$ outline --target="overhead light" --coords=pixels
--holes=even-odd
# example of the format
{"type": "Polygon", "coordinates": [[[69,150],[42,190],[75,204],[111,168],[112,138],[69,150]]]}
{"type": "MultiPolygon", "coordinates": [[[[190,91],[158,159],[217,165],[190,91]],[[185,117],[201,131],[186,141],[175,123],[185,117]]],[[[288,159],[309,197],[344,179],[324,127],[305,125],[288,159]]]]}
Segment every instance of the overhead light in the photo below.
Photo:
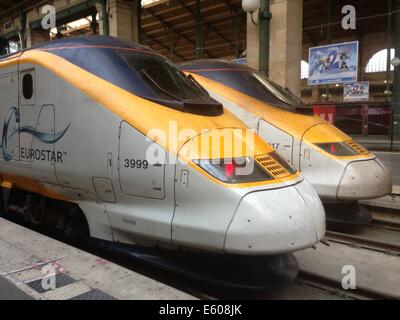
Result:
{"type": "Polygon", "coordinates": [[[399,57],[395,57],[391,60],[391,64],[395,67],[396,67],[400,66],[400,59],[399,57]]]}
{"type": "Polygon", "coordinates": [[[387,84],[387,80],[384,80],[384,83],[387,84]]]}
{"type": "Polygon", "coordinates": [[[242,0],[242,6],[244,11],[251,14],[252,13],[253,13],[260,8],[260,0],[242,0]]]}

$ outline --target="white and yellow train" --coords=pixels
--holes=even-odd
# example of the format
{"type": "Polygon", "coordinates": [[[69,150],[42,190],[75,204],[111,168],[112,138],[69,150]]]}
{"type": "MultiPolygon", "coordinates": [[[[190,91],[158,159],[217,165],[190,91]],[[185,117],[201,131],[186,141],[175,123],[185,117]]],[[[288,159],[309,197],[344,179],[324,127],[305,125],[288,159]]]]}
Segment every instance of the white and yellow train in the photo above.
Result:
{"type": "Polygon", "coordinates": [[[302,106],[301,101],[292,94],[267,78],[260,73],[246,66],[222,60],[201,60],[181,64],[180,69],[190,76],[195,78],[210,94],[213,98],[220,102],[267,142],[271,144],[288,163],[300,171],[314,187],[323,201],[327,203],[327,208],[331,208],[326,215],[334,221],[353,223],[368,223],[371,219],[371,214],[355,205],[355,201],[383,196],[389,194],[392,188],[391,176],[376,156],[355,142],[347,135],[323,119],[313,114],[311,110],[302,106]]]}
{"type": "Polygon", "coordinates": [[[145,47],[127,44],[111,37],[92,36],[58,40],[8,56],[0,60],[0,118],[3,123],[0,167],[3,214],[19,213],[34,224],[49,223],[78,238],[86,232],[95,238],[121,243],[237,255],[272,255],[291,252],[313,246],[325,235],[324,209],[317,194],[301,175],[278,156],[274,150],[254,133],[239,135],[241,150],[228,143],[218,150],[197,148],[199,141],[209,140],[213,136],[238,138],[238,132],[246,132],[247,127],[229,111],[213,99],[192,79],[181,72],[169,61],[145,47]],[[234,169],[243,165],[243,161],[254,164],[253,170],[246,175],[238,175],[234,169]],[[157,161],[149,161],[147,152],[156,146],[157,161]],[[166,134],[147,135],[155,129],[166,134]],[[170,140],[177,142],[175,147],[171,146],[170,140]]]}

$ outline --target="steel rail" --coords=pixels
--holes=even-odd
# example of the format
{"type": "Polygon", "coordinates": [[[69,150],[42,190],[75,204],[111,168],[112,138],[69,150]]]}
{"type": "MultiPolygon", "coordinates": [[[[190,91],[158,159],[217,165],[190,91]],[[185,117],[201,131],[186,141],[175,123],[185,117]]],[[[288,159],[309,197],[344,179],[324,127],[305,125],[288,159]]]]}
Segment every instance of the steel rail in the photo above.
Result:
{"type": "Polygon", "coordinates": [[[328,277],[313,273],[301,270],[297,281],[301,284],[317,288],[331,292],[336,295],[351,299],[358,300],[396,300],[400,299],[400,296],[393,295],[387,292],[381,292],[377,290],[372,290],[368,288],[361,286],[357,285],[356,289],[351,289],[347,290],[343,289],[341,283],[336,280],[332,279],[328,277]]]}
{"type": "Polygon", "coordinates": [[[389,254],[396,255],[400,256],[400,242],[399,244],[388,242],[367,237],[334,231],[329,230],[326,232],[326,236],[329,241],[334,242],[350,245],[357,247],[368,249],[375,251],[383,252],[389,254]]]}

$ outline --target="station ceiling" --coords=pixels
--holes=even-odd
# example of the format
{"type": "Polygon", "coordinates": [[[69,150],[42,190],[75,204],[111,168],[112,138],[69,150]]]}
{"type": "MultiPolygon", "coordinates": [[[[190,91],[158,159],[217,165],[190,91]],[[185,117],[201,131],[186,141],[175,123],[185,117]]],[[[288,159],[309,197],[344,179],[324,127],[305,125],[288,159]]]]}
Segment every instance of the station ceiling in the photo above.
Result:
{"type": "MultiPolygon", "coordinates": [[[[147,42],[154,49],[166,55],[171,56],[171,43],[173,43],[175,52],[174,57],[177,60],[191,60],[195,58],[196,31],[195,9],[196,5],[196,0],[171,0],[169,1],[161,1],[153,5],[143,7],[142,18],[142,31],[145,35],[143,40],[147,42]]],[[[241,5],[241,0],[201,0],[201,14],[203,26],[204,57],[209,58],[215,58],[236,55],[236,48],[238,48],[238,53],[242,53],[245,48],[246,32],[246,17],[241,5]]]]}
{"type": "MultiPolygon", "coordinates": [[[[385,31],[388,27],[388,4],[390,0],[332,0],[331,17],[328,21],[328,0],[303,0],[303,42],[312,45],[320,45],[329,41],[329,25],[330,27],[331,41],[334,42],[338,39],[346,39],[353,40],[365,34],[385,31]],[[343,30],[341,26],[342,15],[341,10],[343,6],[350,3],[355,6],[357,15],[357,30],[343,30]]],[[[196,35],[195,0],[160,0],[143,7],[141,22],[142,37],[141,41],[161,53],[178,61],[195,59],[196,35]]],[[[240,0],[201,0],[201,15],[203,24],[204,58],[215,58],[240,56],[246,48],[246,15],[242,9],[240,0]]],[[[44,2],[36,0],[0,0],[0,12],[2,17],[9,12],[15,12],[20,7],[27,7],[44,2]]]]}
{"type": "MultiPolygon", "coordinates": [[[[365,34],[387,30],[388,24],[388,6],[389,0],[331,0],[331,17],[328,21],[328,0],[303,0],[303,42],[312,45],[319,45],[329,42],[329,31],[332,43],[337,39],[355,39],[365,34]],[[355,6],[357,17],[357,30],[344,30],[341,25],[343,16],[341,12],[342,7],[350,3],[355,6]]],[[[170,56],[171,33],[178,37],[175,47],[175,60],[191,60],[195,58],[196,27],[194,14],[195,10],[195,0],[170,0],[168,1],[161,1],[145,8],[142,17],[142,31],[147,37],[147,44],[156,50],[170,56]]],[[[231,56],[235,56],[238,45],[238,52],[242,53],[246,46],[246,16],[241,7],[241,0],[224,0],[220,1],[208,0],[201,0],[201,12],[205,33],[204,37],[205,57],[216,58],[231,56]]]]}
{"type": "Polygon", "coordinates": [[[39,1],[35,0],[0,0],[0,12],[2,15],[6,13],[8,11],[13,11],[14,8],[18,8],[22,6],[29,6],[39,1]]]}
{"type": "MultiPolygon", "coordinates": [[[[351,38],[359,37],[368,33],[383,32],[387,30],[388,26],[388,5],[390,0],[332,0],[331,15],[330,23],[331,29],[331,35],[332,41],[336,39],[351,38]],[[352,4],[355,7],[357,20],[356,30],[344,30],[341,25],[341,21],[344,16],[341,12],[344,5],[352,4]]],[[[327,41],[328,21],[328,11],[329,9],[327,0],[303,0],[303,42],[313,44],[323,44],[327,41]]]]}

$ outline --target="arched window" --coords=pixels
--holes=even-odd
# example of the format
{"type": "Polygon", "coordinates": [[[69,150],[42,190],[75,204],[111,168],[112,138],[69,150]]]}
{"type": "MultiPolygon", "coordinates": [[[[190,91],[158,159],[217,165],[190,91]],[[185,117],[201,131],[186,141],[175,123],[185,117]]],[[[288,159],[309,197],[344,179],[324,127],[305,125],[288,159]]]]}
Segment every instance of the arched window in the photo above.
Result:
{"type": "Polygon", "coordinates": [[[309,74],[309,65],[306,61],[302,60],[301,63],[301,79],[307,79],[309,74]]]}
{"type": "MultiPolygon", "coordinates": [[[[365,71],[367,73],[382,72],[386,72],[387,68],[387,49],[383,49],[374,54],[368,62],[365,71]]],[[[395,55],[395,50],[392,48],[390,52],[391,59],[393,59],[395,55]]],[[[395,70],[394,69],[392,65],[390,65],[391,71],[395,70]]]]}

